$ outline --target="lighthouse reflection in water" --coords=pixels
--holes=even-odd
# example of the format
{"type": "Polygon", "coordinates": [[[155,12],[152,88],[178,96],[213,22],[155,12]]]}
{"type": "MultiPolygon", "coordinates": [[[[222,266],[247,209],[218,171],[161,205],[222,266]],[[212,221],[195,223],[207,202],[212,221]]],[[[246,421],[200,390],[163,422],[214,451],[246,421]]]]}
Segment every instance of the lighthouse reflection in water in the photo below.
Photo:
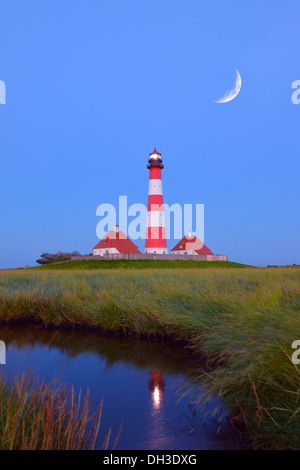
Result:
{"type": "MultiPolygon", "coordinates": [[[[124,427],[117,444],[117,450],[169,450],[198,449],[232,449],[234,444],[231,439],[216,439],[217,431],[220,425],[212,416],[212,411],[220,405],[219,398],[213,398],[206,403],[205,408],[194,416],[191,412],[189,395],[181,396],[182,387],[194,383],[195,372],[189,351],[169,344],[150,343],[132,338],[112,338],[89,332],[43,330],[38,328],[1,327],[1,339],[6,345],[6,361],[9,365],[4,374],[12,381],[16,374],[32,371],[33,378],[44,380],[48,383],[57,380],[76,390],[90,390],[91,412],[95,412],[100,400],[104,396],[104,404],[101,424],[104,434],[111,427],[114,440],[123,421],[124,427]]],[[[102,448],[100,441],[96,448],[102,448]]]]}
{"type": "Polygon", "coordinates": [[[152,406],[153,404],[154,409],[159,409],[162,403],[164,389],[165,385],[162,372],[158,370],[151,370],[150,373],[150,379],[149,386],[151,394],[152,406]]]}

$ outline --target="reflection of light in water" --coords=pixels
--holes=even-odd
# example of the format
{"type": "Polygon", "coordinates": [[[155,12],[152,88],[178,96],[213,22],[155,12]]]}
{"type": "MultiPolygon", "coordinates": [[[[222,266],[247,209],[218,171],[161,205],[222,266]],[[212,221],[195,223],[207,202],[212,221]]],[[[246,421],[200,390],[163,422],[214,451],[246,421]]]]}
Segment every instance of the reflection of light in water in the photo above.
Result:
{"type": "Polygon", "coordinates": [[[162,396],[162,394],[158,387],[159,386],[156,386],[153,391],[152,394],[152,398],[153,404],[155,408],[159,408],[161,402],[162,396]]]}
{"type": "Polygon", "coordinates": [[[151,394],[151,400],[154,408],[157,410],[161,407],[163,395],[164,386],[163,375],[161,371],[157,370],[151,370],[150,373],[150,383],[149,383],[151,394]]]}

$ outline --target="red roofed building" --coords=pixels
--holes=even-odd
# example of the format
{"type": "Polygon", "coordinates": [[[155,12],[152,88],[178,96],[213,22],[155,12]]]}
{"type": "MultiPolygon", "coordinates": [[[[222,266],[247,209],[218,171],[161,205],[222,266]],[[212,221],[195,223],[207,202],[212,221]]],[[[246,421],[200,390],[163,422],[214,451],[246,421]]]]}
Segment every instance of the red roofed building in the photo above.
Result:
{"type": "Polygon", "coordinates": [[[115,229],[107,232],[107,233],[99,243],[94,247],[93,252],[93,256],[102,256],[107,254],[130,253],[141,253],[136,245],[121,231],[119,231],[119,226],[115,226],[115,229]]]}
{"type": "Polygon", "coordinates": [[[183,237],[180,241],[171,251],[172,254],[193,255],[213,255],[213,254],[210,249],[203,244],[196,236],[191,234],[191,231],[189,231],[189,234],[183,237]]]}

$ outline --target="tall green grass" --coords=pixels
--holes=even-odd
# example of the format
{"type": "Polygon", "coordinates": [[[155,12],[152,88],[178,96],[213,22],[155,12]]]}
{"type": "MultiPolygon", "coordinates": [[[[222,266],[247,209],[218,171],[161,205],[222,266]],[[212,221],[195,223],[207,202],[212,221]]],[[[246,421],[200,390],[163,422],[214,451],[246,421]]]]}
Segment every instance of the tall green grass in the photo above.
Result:
{"type": "Polygon", "coordinates": [[[188,341],[197,355],[206,358],[206,369],[200,372],[206,379],[210,392],[222,395],[233,414],[233,424],[238,427],[242,422],[254,446],[269,448],[299,448],[298,430],[300,426],[300,380],[298,367],[291,363],[291,344],[296,339],[300,339],[300,268],[254,269],[239,269],[140,270],[70,271],[27,270],[0,273],[0,319],[9,321],[18,320],[35,320],[47,325],[88,326],[138,335],[169,335],[175,339],[188,341]]]}
{"type": "MultiPolygon", "coordinates": [[[[102,409],[102,401],[99,405],[95,413],[90,415],[90,399],[88,394],[83,398],[83,402],[81,406],[81,393],[77,397],[73,388],[69,389],[63,385],[46,385],[44,381],[39,384],[37,380],[33,380],[31,373],[16,377],[12,384],[5,380],[4,375],[0,375],[0,450],[71,450],[94,449],[98,438],[102,409]]],[[[107,449],[109,444],[111,433],[111,428],[102,443],[102,448],[107,449]]]]}

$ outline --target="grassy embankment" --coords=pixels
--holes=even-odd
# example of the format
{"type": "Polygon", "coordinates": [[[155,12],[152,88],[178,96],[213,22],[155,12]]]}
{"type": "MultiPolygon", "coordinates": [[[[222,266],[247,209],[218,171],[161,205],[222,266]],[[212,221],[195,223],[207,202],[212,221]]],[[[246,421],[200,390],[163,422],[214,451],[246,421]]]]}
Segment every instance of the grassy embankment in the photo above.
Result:
{"type": "Polygon", "coordinates": [[[195,352],[205,357],[207,364],[205,375],[211,393],[218,393],[224,397],[234,416],[234,423],[243,422],[254,444],[268,448],[299,448],[300,408],[300,391],[299,369],[291,363],[291,344],[296,339],[300,339],[300,268],[252,269],[163,269],[90,271],[80,270],[54,270],[36,269],[0,273],[0,320],[37,319],[47,325],[67,324],[74,327],[82,325],[137,334],[170,335],[174,338],[186,340],[193,345],[195,352]]]}
{"type": "Polygon", "coordinates": [[[182,269],[199,268],[245,268],[249,266],[243,264],[227,261],[207,261],[185,260],[100,260],[83,260],[79,261],[70,261],[57,264],[52,264],[36,267],[31,269],[52,270],[60,269],[67,270],[75,270],[82,269],[86,270],[113,269],[172,269],[184,268],[182,269]]]}

